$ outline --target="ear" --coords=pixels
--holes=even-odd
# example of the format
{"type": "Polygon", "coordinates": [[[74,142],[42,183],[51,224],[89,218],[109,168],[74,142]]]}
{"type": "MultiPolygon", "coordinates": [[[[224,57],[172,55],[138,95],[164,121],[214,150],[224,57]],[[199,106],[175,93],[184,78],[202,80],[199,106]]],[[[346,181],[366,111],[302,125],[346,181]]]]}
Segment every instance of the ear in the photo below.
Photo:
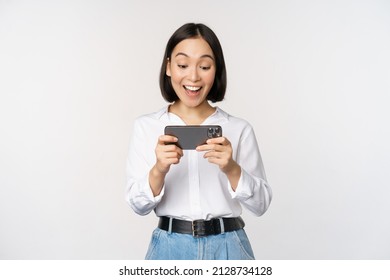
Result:
{"type": "Polygon", "coordinates": [[[171,72],[170,67],[171,69],[171,63],[169,58],[167,58],[166,71],[166,75],[169,77],[171,77],[171,72]]]}

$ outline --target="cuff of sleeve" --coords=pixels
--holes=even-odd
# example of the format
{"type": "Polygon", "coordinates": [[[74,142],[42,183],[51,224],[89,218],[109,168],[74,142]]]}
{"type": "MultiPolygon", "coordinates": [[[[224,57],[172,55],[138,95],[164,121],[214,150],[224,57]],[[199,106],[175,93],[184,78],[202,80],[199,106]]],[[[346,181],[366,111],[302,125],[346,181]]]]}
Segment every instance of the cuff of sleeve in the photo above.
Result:
{"type": "Polygon", "coordinates": [[[163,186],[159,195],[155,196],[154,196],[149,183],[149,177],[146,177],[143,185],[145,197],[150,201],[154,203],[156,205],[160,202],[164,194],[165,188],[165,183],[163,186]]]}
{"type": "Polygon", "coordinates": [[[149,184],[148,176],[147,176],[141,180],[138,185],[138,189],[135,194],[131,196],[130,203],[134,211],[139,214],[142,215],[148,214],[151,210],[155,208],[156,206],[161,200],[164,194],[165,186],[165,184],[163,187],[159,195],[155,197],[154,196],[149,184]]]}
{"type": "Polygon", "coordinates": [[[161,200],[164,194],[165,190],[165,183],[162,187],[160,194],[154,197],[153,196],[153,194],[150,188],[150,185],[149,188],[152,196],[154,199],[155,204],[158,204],[161,200]]]}
{"type": "Polygon", "coordinates": [[[237,187],[235,191],[233,190],[229,181],[228,182],[228,186],[232,199],[245,200],[253,196],[253,188],[250,186],[254,185],[250,183],[251,181],[251,177],[245,170],[241,168],[241,174],[237,187]]]}

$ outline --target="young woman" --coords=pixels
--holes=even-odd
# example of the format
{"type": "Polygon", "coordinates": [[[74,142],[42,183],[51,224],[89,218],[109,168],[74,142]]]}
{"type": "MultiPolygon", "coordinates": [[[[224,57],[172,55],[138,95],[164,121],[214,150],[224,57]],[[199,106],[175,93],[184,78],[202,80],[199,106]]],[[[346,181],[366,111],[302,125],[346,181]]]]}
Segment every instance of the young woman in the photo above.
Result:
{"type": "Polygon", "coordinates": [[[158,227],[154,230],[147,254],[145,259],[254,259],[252,248],[244,230],[244,223],[241,217],[242,206],[258,216],[266,212],[271,200],[272,192],[267,182],[254,131],[248,122],[230,115],[219,108],[211,106],[209,102],[223,101],[226,87],[226,71],[222,49],[218,39],[212,30],[203,24],[189,23],[179,28],[168,41],[162,64],[160,78],[160,86],[163,98],[170,104],[159,111],[139,117],[135,120],[127,165],[128,177],[126,199],[135,212],[143,216],[154,210],[159,219],[158,227]],[[223,137],[209,139],[206,144],[199,146],[194,150],[183,150],[174,144],[178,138],[164,134],[165,125],[211,125],[213,124],[222,126],[223,137]]]}

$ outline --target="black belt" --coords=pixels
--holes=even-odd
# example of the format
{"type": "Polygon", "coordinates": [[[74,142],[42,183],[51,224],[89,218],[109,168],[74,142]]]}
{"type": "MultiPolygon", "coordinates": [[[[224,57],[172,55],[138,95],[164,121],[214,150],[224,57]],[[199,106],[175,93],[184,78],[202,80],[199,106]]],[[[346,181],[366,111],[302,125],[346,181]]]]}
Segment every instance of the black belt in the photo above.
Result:
{"type": "MultiPolygon", "coordinates": [[[[236,230],[241,229],[246,225],[240,216],[236,218],[221,218],[223,219],[216,218],[209,220],[200,220],[188,221],[176,219],[172,218],[171,231],[177,233],[190,234],[195,237],[199,237],[211,235],[216,235],[225,232],[235,231],[236,230]],[[221,226],[221,219],[224,222],[221,226]]],[[[160,218],[158,226],[161,230],[169,231],[170,218],[165,216],[161,217],[160,218]]]]}

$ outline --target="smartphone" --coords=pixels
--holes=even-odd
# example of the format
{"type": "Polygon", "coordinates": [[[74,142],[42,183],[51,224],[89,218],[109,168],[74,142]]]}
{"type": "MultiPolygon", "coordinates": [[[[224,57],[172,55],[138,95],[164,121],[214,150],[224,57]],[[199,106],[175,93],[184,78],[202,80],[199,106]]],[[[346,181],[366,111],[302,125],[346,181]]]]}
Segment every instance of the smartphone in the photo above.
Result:
{"type": "Polygon", "coordinates": [[[221,126],[217,125],[189,125],[185,126],[165,126],[165,135],[170,135],[174,136],[178,138],[178,142],[174,143],[179,147],[184,150],[191,150],[196,149],[197,146],[205,144],[208,139],[213,138],[222,137],[222,130],[221,126]]]}

